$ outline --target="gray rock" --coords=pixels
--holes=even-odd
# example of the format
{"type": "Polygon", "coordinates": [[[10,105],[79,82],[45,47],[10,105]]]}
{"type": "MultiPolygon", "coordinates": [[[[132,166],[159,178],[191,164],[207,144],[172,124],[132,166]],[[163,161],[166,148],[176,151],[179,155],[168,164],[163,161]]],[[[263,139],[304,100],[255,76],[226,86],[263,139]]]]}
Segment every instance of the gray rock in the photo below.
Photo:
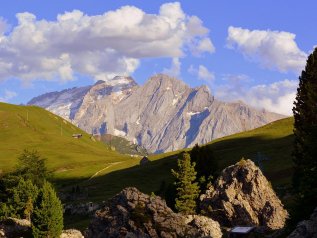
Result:
{"type": "Polygon", "coordinates": [[[262,126],[275,120],[283,118],[284,116],[262,110],[257,110],[241,102],[228,103],[216,100],[211,94],[207,86],[191,88],[182,81],[162,74],[158,74],[150,78],[143,86],[138,86],[131,77],[116,77],[111,81],[105,82],[101,81],[92,86],[72,89],[42,95],[31,100],[28,104],[41,106],[52,112],[65,118],[89,133],[102,134],[106,133],[124,137],[129,140],[144,147],[149,151],[156,152],[170,151],[205,143],[217,138],[262,126]]]}
{"type": "Polygon", "coordinates": [[[160,237],[164,238],[177,237],[221,237],[221,231],[218,223],[208,218],[203,218],[199,216],[195,216],[190,219],[180,214],[175,213],[169,208],[167,206],[164,200],[157,196],[149,196],[140,192],[135,188],[127,188],[109,200],[108,205],[102,209],[97,211],[88,228],[84,236],[90,238],[106,237],[110,238],[119,237],[141,238],[160,237]],[[210,230],[214,228],[214,232],[210,230]]]}
{"type": "Polygon", "coordinates": [[[317,238],[317,209],[316,207],[314,211],[311,216],[309,220],[304,220],[297,224],[296,229],[287,237],[290,238],[317,238]]]}
{"type": "Polygon", "coordinates": [[[278,197],[277,197],[270,184],[257,166],[250,160],[242,160],[234,165],[230,166],[223,170],[220,176],[216,181],[213,187],[211,187],[200,197],[202,210],[213,219],[217,221],[223,226],[231,227],[238,225],[250,225],[259,226],[267,230],[275,230],[283,228],[288,217],[288,212],[284,209],[282,204],[278,197]]]}
{"type": "Polygon", "coordinates": [[[62,234],[61,234],[60,238],[84,238],[84,237],[80,231],[73,229],[69,229],[67,230],[63,230],[62,234]]]}

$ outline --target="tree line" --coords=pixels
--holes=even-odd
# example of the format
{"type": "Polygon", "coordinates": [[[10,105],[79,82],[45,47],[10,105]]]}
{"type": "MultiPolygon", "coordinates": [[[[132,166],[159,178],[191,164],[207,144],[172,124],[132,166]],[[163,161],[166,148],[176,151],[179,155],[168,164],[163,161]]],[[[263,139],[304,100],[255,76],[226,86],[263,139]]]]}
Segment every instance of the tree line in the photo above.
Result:
{"type": "Polygon", "coordinates": [[[31,222],[32,236],[36,238],[45,237],[59,237],[62,232],[63,226],[63,210],[61,202],[57,196],[53,186],[49,181],[51,177],[51,175],[46,166],[45,159],[41,157],[37,151],[31,151],[25,150],[18,158],[18,162],[14,171],[3,175],[0,179],[0,219],[4,219],[10,217],[21,219],[26,219],[31,222]]]}

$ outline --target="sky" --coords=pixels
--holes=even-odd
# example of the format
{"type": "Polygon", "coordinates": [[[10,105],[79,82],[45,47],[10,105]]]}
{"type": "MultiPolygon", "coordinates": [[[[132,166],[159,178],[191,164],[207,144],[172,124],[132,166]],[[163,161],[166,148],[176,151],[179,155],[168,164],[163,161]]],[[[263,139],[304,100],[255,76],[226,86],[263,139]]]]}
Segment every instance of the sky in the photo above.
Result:
{"type": "Polygon", "coordinates": [[[44,93],[92,84],[99,80],[110,80],[117,75],[131,75],[141,86],[148,78],[157,73],[165,73],[181,79],[193,88],[204,84],[209,86],[211,92],[216,98],[226,101],[234,101],[241,100],[252,106],[283,114],[290,115],[298,84],[298,78],[305,65],[307,57],[317,44],[317,33],[315,24],[317,20],[316,8],[317,2],[313,0],[256,1],[252,0],[234,1],[187,0],[174,2],[157,0],[153,1],[136,0],[132,1],[122,0],[66,0],[45,1],[37,0],[13,0],[1,3],[0,12],[0,101],[16,104],[24,104],[34,97],[44,93]]]}

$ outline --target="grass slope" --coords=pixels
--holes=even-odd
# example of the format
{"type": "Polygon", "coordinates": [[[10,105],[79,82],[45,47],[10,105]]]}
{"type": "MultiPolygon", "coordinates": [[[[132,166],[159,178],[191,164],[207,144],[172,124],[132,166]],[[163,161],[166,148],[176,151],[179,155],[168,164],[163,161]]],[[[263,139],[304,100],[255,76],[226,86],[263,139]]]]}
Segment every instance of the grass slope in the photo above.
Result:
{"type": "Polygon", "coordinates": [[[89,135],[75,126],[59,117],[41,108],[32,106],[20,106],[0,103],[0,169],[4,172],[9,171],[14,168],[19,154],[25,149],[34,150],[38,150],[41,155],[47,159],[47,164],[50,170],[55,171],[54,176],[59,179],[66,179],[70,178],[83,179],[91,176],[101,169],[114,162],[123,162],[130,158],[109,150],[100,142],[91,139],[89,135]],[[74,133],[79,133],[83,135],[80,139],[71,138],[74,133]]]}
{"type": "MultiPolygon", "coordinates": [[[[240,160],[242,157],[252,159],[256,162],[256,157],[259,151],[264,156],[269,159],[262,162],[262,169],[264,173],[272,183],[275,188],[289,186],[292,173],[292,160],[291,155],[293,139],[293,118],[287,118],[269,124],[263,127],[219,139],[212,142],[206,145],[212,148],[221,169],[233,164],[240,160]]],[[[139,166],[137,162],[129,164],[129,168],[126,163],[114,165],[111,169],[102,172],[92,179],[79,184],[89,190],[89,200],[100,201],[105,200],[118,192],[123,188],[129,186],[136,186],[142,191],[148,193],[158,190],[163,180],[168,183],[173,180],[170,173],[171,169],[176,167],[177,155],[182,150],[163,154],[149,156],[151,162],[143,166],[139,166]]]]}

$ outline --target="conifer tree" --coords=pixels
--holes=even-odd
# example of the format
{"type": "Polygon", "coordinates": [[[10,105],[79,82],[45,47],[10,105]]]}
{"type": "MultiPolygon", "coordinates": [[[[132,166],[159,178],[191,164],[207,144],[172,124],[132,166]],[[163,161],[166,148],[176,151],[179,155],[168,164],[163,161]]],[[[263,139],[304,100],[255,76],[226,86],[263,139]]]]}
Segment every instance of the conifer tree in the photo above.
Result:
{"type": "Polygon", "coordinates": [[[293,110],[294,116],[294,133],[295,137],[294,152],[294,159],[295,167],[293,179],[293,185],[295,190],[299,196],[300,206],[296,211],[301,213],[301,215],[297,215],[301,218],[307,217],[313,210],[316,205],[317,197],[317,47],[312,54],[308,58],[306,66],[299,79],[299,86],[293,110]]]}
{"type": "Polygon", "coordinates": [[[55,192],[51,184],[47,182],[44,182],[43,187],[40,189],[39,194],[34,204],[33,212],[31,215],[32,233],[35,238],[46,237],[59,237],[62,231],[63,227],[63,212],[62,205],[55,192]]]}
{"type": "Polygon", "coordinates": [[[190,152],[190,157],[192,162],[196,163],[195,169],[197,173],[197,179],[199,182],[200,187],[201,191],[204,191],[207,187],[209,183],[213,182],[213,181],[217,176],[218,166],[212,151],[209,146],[206,146],[200,147],[197,143],[190,152]]]}
{"type": "Polygon", "coordinates": [[[191,163],[190,156],[188,153],[181,153],[178,162],[178,170],[176,171],[172,170],[172,173],[176,179],[175,185],[176,185],[177,194],[175,202],[176,202],[175,206],[178,211],[184,214],[194,214],[196,209],[196,200],[199,195],[199,188],[197,182],[195,182],[196,178],[195,163],[191,163]]]}

